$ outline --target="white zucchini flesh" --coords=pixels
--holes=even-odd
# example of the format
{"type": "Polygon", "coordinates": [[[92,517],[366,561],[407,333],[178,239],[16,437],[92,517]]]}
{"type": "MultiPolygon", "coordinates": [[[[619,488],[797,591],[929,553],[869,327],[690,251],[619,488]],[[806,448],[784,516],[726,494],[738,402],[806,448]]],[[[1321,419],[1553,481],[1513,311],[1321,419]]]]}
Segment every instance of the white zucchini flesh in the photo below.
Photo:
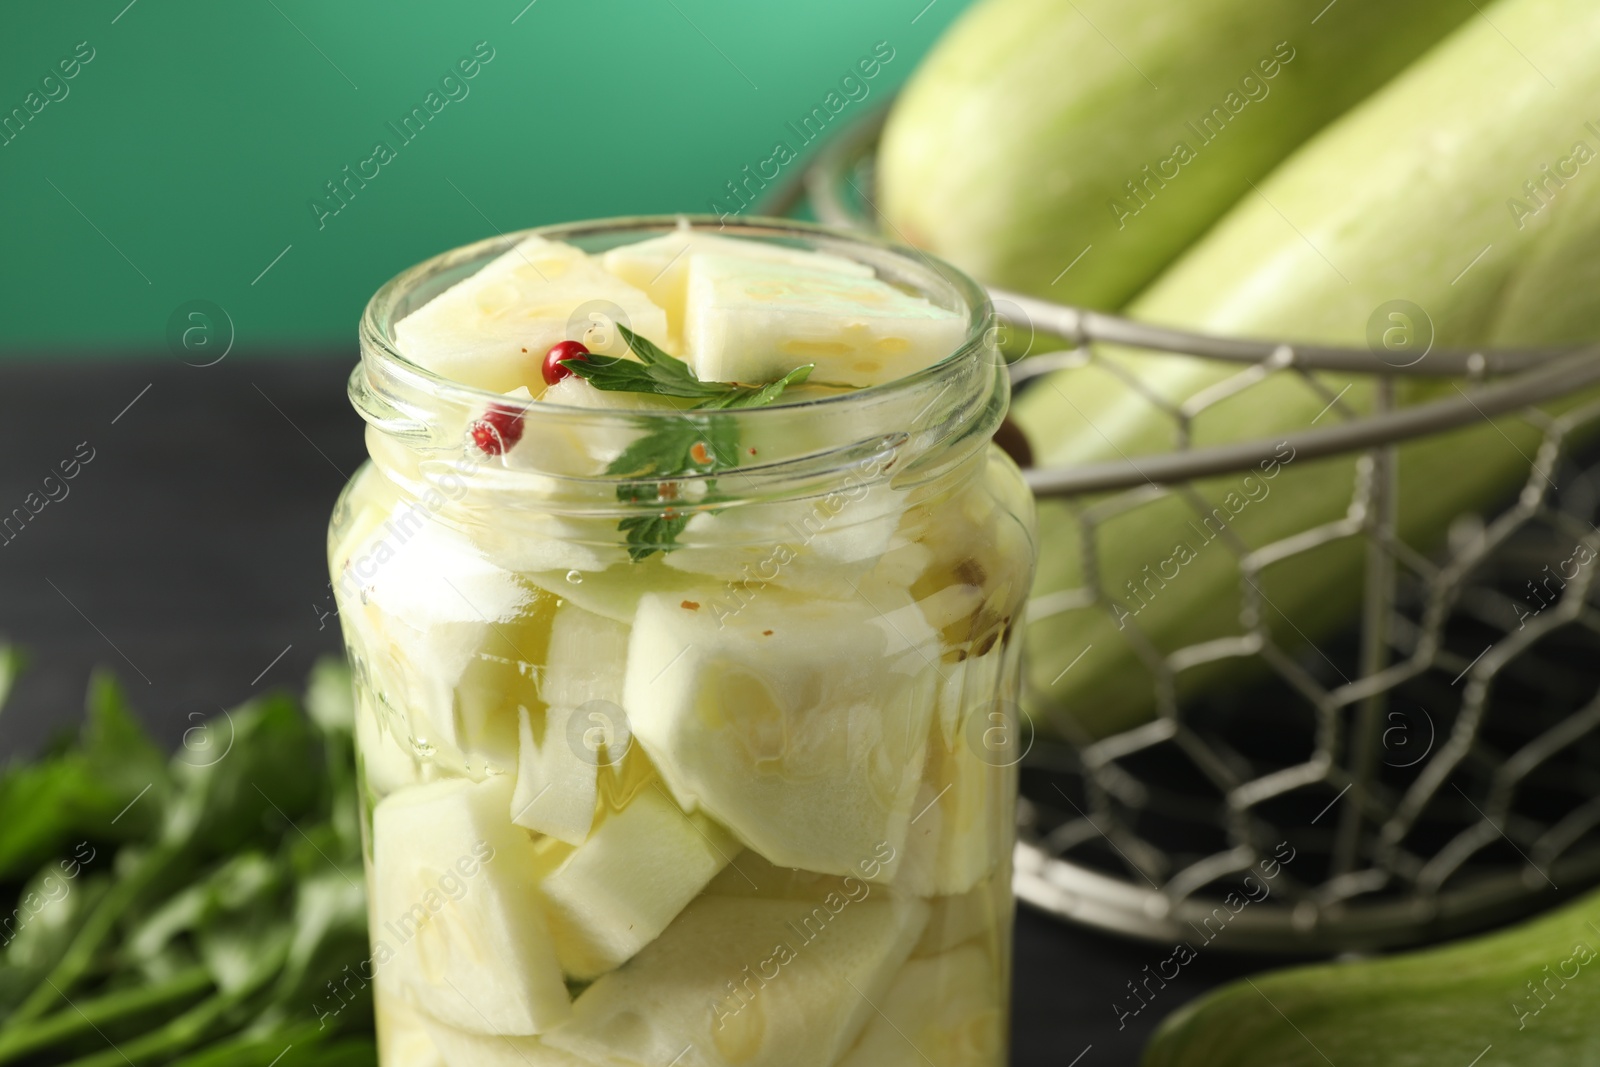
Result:
{"type": "Polygon", "coordinates": [[[667,313],[669,334],[674,338],[682,338],[687,296],[690,257],[695,254],[710,253],[791,264],[858,277],[871,277],[874,270],[864,264],[841,257],[755,241],[728,238],[704,232],[684,229],[607,251],[601,258],[602,265],[611,273],[642,291],[667,313]]]}
{"type": "Polygon", "coordinates": [[[649,593],[641,599],[630,644],[623,699],[635,737],[685,810],[702,809],[772,863],[826,874],[849,875],[882,844],[896,854],[902,847],[919,781],[937,681],[938,638],[909,597],[831,601],[798,597],[767,587],[735,614],[718,615],[706,602],[649,593]]]}
{"type": "Polygon", "coordinates": [[[623,810],[607,815],[586,842],[569,852],[540,884],[547,917],[564,972],[577,979],[592,979],[623,964],[656,938],[694,897],[728,864],[740,847],[725,830],[700,814],[684,814],[654,782],[640,790],[623,810]]]}
{"type": "Polygon", "coordinates": [[[865,894],[854,900],[836,895],[822,902],[702,897],[689,906],[665,933],[627,965],[598,980],[576,1000],[572,1021],[547,1035],[547,1042],[593,1061],[636,1067],[664,1067],[692,1047],[692,1063],[717,1067],[828,1067],[852,1044],[922,931],[929,910],[924,903],[859,882],[865,894]]]}
{"type": "Polygon", "coordinates": [[[1002,1045],[1005,1016],[999,995],[1004,986],[989,955],[977,946],[966,946],[940,956],[910,960],[899,972],[856,1045],[839,1062],[839,1067],[940,1067],[988,1067],[996,1062],[1002,1045]]]}
{"type": "Polygon", "coordinates": [[[813,364],[815,380],[859,386],[882,384],[943,360],[961,345],[967,330],[966,318],[879,280],[729,255],[691,253],[685,319],[685,345],[689,362],[703,381],[771,382],[799,365],[813,364]]]}
{"type": "Polygon", "coordinates": [[[546,351],[557,342],[569,339],[574,314],[596,302],[619,309],[629,328],[653,338],[666,338],[667,316],[640,291],[612,275],[576,247],[532,235],[396,323],[394,332],[400,352],[411,360],[449,380],[505,394],[520,387],[543,389],[541,367],[546,351]]]}
{"type": "Polygon", "coordinates": [[[549,931],[537,903],[537,859],[531,837],[506,819],[513,785],[503,776],[478,782],[456,777],[400,791],[379,802],[373,810],[373,932],[377,965],[392,975],[400,991],[437,1019],[471,1032],[530,1036],[566,1020],[571,1005],[549,931]]]}

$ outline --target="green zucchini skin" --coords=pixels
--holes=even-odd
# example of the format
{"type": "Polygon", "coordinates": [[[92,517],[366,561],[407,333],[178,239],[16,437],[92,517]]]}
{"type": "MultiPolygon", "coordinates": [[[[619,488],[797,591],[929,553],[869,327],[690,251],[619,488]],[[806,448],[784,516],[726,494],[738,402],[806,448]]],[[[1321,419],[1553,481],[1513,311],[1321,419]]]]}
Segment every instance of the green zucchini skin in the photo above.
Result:
{"type": "MultiPolygon", "coordinates": [[[[1131,306],[1132,317],[1214,333],[1364,346],[1371,320],[1392,300],[1409,301],[1427,311],[1436,346],[1542,344],[1600,337],[1600,72],[1600,9],[1589,0],[1500,0],[1292,156],[1131,306]],[[1581,140],[1596,154],[1532,216],[1511,209],[1543,167],[1570,158],[1581,140]]],[[[1097,525],[1093,537],[1104,589],[1141,610],[1130,620],[1102,606],[1030,617],[1026,697],[1030,710],[1097,737],[1135,725],[1155,712],[1158,695],[1145,662],[1197,641],[1244,632],[1256,610],[1283,644],[1303,647],[1351,617],[1361,589],[1364,543],[1352,536],[1261,571],[1255,608],[1244,597],[1233,558],[1302,530],[1346,517],[1359,470],[1353,461],[1289,462],[1265,487],[1270,494],[1232,515],[1231,537],[1200,546],[1185,531],[1200,513],[1176,496],[1097,525]],[[1198,551],[1170,580],[1149,586],[1147,566],[1160,570],[1185,540],[1198,551]],[[1128,594],[1128,581],[1150,593],[1141,603],[1128,594]],[[1061,673],[1087,647],[1082,662],[1061,673]]],[[[1106,348],[1100,365],[1055,373],[1019,398],[1013,411],[1041,466],[1114,459],[1165,450],[1176,445],[1175,421],[1105,368],[1118,367],[1168,404],[1178,404],[1235,372],[1211,363],[1106,348]]],[[[1433,551],[1456,513],[1502,500],[1524,476],[1540,437],[1525,421],[1504,418],[1400,449],[1400,535],[1413,550],[1433,551]]],[[[1190,426],[1195,445],[1287,434],[1372,409],[1372,382],[1323,374],[1321,393],[1294,375],[1273,376],[1204,411],[1190,426]]],[[[1081,504],[1041,504],[1041,557],[1035,599],[1083,586],[1081,504]]],[[[1187,668],[1170,689],[1177,696],[1224,677],[1236,659],[1187,668]]],[[[1454,394],[1452,382],[1434,380],[1401,386],[1400,404],[1454,394]]],[[[1241,476],[1198,486],[1207,506],[1251,490],[1241,476]]]]}
{"type": "Polygon", "coordinates": [[[1594,1067],[1600,1058],[1600,896],[1590,896],[1550,914],[1500,932],[1428,950],[1351,963],[1336,963],[1284,970],[1227,985],[1179,1010],[1164,1022],[1146,1048],[1142,1067],[1326,1067],[1328,1061],[1343,1067],[1466,1067],[1472,1063],[1548,1067],[1594,1067]]]}
{"type": "Polygon", "coordinates": [[[893,110],[878,153],[881,205],[892,231],[958,264],[988,283],[1096,308],[1119,308],[1301,142],[1371,92],[1474,12],[1459,0],[1339,0],[1333,6],[1296,0],[986,0],[966,12],[916,72],[893,110]],[[1063,276],[1062,270],[1089,245],[1080,263],[1063,276]]]}

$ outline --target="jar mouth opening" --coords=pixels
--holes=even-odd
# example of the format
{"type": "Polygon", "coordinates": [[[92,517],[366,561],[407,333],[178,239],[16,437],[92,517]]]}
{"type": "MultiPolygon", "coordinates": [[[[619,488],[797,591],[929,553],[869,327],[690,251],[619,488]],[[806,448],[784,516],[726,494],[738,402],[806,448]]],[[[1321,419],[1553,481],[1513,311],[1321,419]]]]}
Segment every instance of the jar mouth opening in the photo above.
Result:
{"type": "MultiPolygon", "coordinates": [[[[429,300],[531,235],[574,244],[587,251],[619,246],[682,229],[726,236],[797,242],[808,248],[864,262],[934,303],[967,315],[966,331],[959,346],[939,360],[899,378],[830,395],[780,400],[763,408],[740,409],[741,418],[759,418],[770,413],[825,408],[877,400],[894,393],[910,391],[952,374],[953,368],[984,353],[993,324],[993,307],[985,290],[957,268],[919,250],[869,234],[847,233],[820,225],[793,220],[762,217],[721,218],[707,213],[618,217],[533,227],[487,238],[440,253],[397,274],[379,288],[364,309],[359,330],[363,366],[372,361],[382,364],[385,374],[450,404],[483,408],[494,401],[505,401],[505,394],[459,382],[420,365],[401,352],[394,338],[394,325],[427,301],[413,299],[425,292],[429,300]]],[[[539,400],[540,418],[593,417],[595,409],[539,400]]],[[[609,414],[647,416],[659,413],[642,407],[613,409],[609,414]]]]}
{"type": "Polygon", "coordinates": [[[548,226],[507,234],[451,250],[406,270],[382,287],[369,304],[361,325],[362,360],[350,377],[349,399],[368,426],[368,448],[375,465],[397,484],[417,486],[454,475],[506,502],[522,496],[530,507],[590,513],[622,505],[644,516],[663,511],[664,492],[685,500],[739,496],[771,500],[826,493],[830,484],[855,476],[867,456],[874,476],[909,488],[986,445],[1003,415],[1010,391],[996,348],[992,307],[983,289],[951,266],[884,240],[786,220],[723,220],[703,215],[621,218],[548,226]],[[481,442],[484,412],[507,403],[507,395],[451,380],[408,359],[394,341],[394,324],[528,235],[563,241],[591,253],[672,232],[680,227],[766,240],[769,244],[833,253],[866,265],[879,277],[963,316],[967,327],[954,351],[918,371],[878,385],[759,407],[681,410],[633,406],[602,408],[523,400],[518,434],[510,446],[489,450],[481,442]],[[879,469],[869,460],[886,440],[895,442],[893,459],[879,469]]]}

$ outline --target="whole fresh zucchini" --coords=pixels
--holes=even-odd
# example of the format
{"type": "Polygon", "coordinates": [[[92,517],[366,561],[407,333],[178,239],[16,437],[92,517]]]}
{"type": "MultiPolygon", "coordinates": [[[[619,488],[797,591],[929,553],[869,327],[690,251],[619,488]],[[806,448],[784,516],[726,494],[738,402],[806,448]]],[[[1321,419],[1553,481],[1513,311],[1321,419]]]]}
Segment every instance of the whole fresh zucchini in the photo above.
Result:
{"type": "MultiPolygon", "coordinates": [[[[1433,346],[1530,345],[1600,338],[1600,305],[1594,283],[1600,268],[1600,123],[1600,42],[1600,9],[1589,0],[1500,0],[1291,157],[1130,307],[1132,317],[1212,333],[1373,346],[1397,363],[1412,362],[1433,346]]],[[[1250,586],[1240,581],[1238,557],[1290,535],[1347,516],[1359,470],[1354,460],[1299,461],[1288,450],[1260,470],[1215,480],[1091,524],[1085,502],[1047,502],[1039,510],[1043,550],[1030,620],[1029,700],[1035,710],[1059,715],[1096,737],[1125,728],[1150,715],[1158,697],[1147,664],[1182,647],[1245,631],[1254,611],[1288,644],[1302,646],[1349,617],[1360,592],[1365,543],[1352,535],[1264,568],[1250,586]],[[1100,604],[1058,611],[1063,595],[1098,575],[1100,604]],[[1095,576],[1083,573],[1084,546],[1094,548],[1095,576]]],[[[1019,398],[1014,412],[1042,466],[1108,460],[1167,450],[1178,444],[1177,422],[1126,380],[1175,407],[1239,370],[1212,362],[1105,349],[1097,363],[1047,376],[1019,398]]],[[[1507,417],[1401,448],[1399,534],[1417,551],[1432,551],[1460,510],[1490,505],[1525,476],[1539,436],[1527,423],[1507,417]]],[[[1293,374],[1274,375],[1205,409],[1188,426],[1193,445],[1284,435],[1371,410],[1375,387],[1370,379],[1321,375],[1317,387],[1293,374]]],[[[1400,387],[1401,404],[1456,393],[1452,381],[1400,387]]],[[[1178,694],[1228,668],[1217,662],[1190,665],[1177,676],[1178,694]]]]}
{"type": "Polygon", "coordinates": [[[967,269],[987,283],[1094,307],[1119,308],[1302,141],[1372,91],[1473,12],[1459,0],[1182,0],[983,0],[962,17],[913,76],[891,115],[879,153],[880,204],[893,231],[967,269]]]}
{"type": "Polygon", "coordinates": [[[1354,963],[1338,963],[1291,969],[1230,984],[1183,1008],[1164,1022],[1145,1050],[1144,1067],[1356,1067],[1423,1067],[1427,1065],[1515,1064],[1576,1066],[1600,1064],[1600,897],[1594,894],[1558,911],[1504,931],[1424,951],[1354,963]]]}

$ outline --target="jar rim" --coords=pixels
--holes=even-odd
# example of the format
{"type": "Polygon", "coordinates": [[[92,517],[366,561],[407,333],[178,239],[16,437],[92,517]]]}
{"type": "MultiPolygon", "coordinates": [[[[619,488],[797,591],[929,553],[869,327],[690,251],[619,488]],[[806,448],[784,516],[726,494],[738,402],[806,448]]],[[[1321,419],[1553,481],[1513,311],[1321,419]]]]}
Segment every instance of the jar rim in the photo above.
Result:
{"type": "MultiPolygon", "coordinates": [[[[464,262],[477,262],[479,267],[533,235],[556,241],[637,234],[640,240],[678,230],[709,232],[727,236],[801,239],[821,251],[871,250],[869,266],[918,265],[925,282],[937,281],[962,302],[968,322],[961,344],[941,359],[899,378],[831,395],[779,400],[762,408],[741,409],[741,416],[758,418],[770,412],[871,401],[899,391],[911,390],[949,373],[967,357],[982,352],[994,322],[994,309],[986,290],[954,265],[914,247],[873,234],[853,232],[805,221],[758,216],[733,218],[701,213],[681,213],[614,217],[544,225],[499,234],[438,253],[394,275],[375,292],[364,309],[359,326],[362,367],[371,357],[386,365],[384,370],[443,399],[481,407],[506,395],[450,379],[409,359],[394,342],[395,309],[420,283],[464,262]]],[[[556,418],[566,413],[595,414],[592,408],[540,401],[541,410],[556,418]]],[[[922,297],[932,299],[931,284],[916,285],[922,297]]],[[[616,409],[618,414],[650,414],[649,409],[616,409]]]]}
{"type": "Polygon", "coordinates": [[[868,469],[905,487],[920,484],[987,444],[1009,400],[1008,378],[995,346],[993,308],[982,288],[953,267],[885,240],[787,220],[720,221],[713,216],[675,215],[618,218],[535,228],[484,240],[440,254],[397,275],[376,293],[361,321],[362,359],[349,378],[349,400],[369,426],[369,454],[391,480],[414,489],[452,474],[494,494],[495,499],[550,512],[657,514],[663,484],[689,498],[710,492],[771,500],[818,495],[868,469]],[[392,339],[393,323],[529,235],[569,241],[590,252],[693,227],[777,239],[847,256],[941,305],[966,314],[968,330],[955,350],[927,367],[880,385],[760,407],[709,410],[636,407],[583,407],[535,400],[525,405],[518,445],[490,455],[474,443],[473,430],[491,405],[507,403],[507,396],[447,379],[403,357],[392,339]],[[738,440],[737,451],[706,467],[672,474],[612,471],[630,443],[675,426],[670,420],[682,420],[706,442],[738,440]],[[874,459],[884,448],[893,454],[879,469],[874,459]],[[737,494],[717,482],[735,476],[737,494]]]}

